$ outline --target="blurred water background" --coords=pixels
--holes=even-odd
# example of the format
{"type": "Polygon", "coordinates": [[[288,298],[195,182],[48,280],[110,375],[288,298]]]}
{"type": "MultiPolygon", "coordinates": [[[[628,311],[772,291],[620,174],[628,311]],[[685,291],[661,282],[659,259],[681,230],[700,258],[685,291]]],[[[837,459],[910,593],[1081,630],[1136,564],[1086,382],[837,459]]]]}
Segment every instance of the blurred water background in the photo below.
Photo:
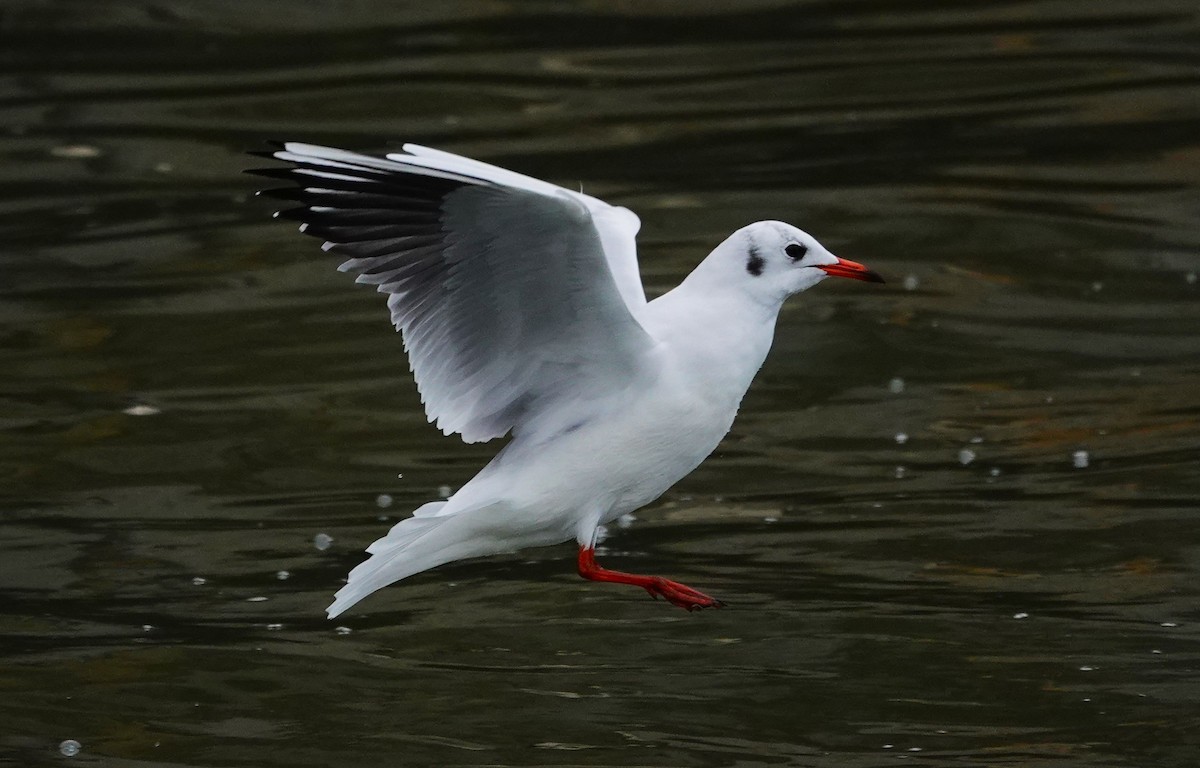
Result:
{"type": "Polygon", "coordinates": [[[1200,12],[1193,1],[769,2],[298,2],[8,0],[0,15],[0,765],[205,766],[1188,766],[1200,756],[1200,303],[1200,12]],[[889,277],[888,287],[826,283],[785,308],[774,349],[728,439],[704,466],[606,540],[607,565],[674,576],[727,600],[727,610],[688,615],[629,589],[579,581],[570,545],[444,567],[378,594],[333,623],[321,612],[364,546],[412,508],[467,480],[497,449],[444,438],[424,421],[400,345],[377,296],[340,276],[314,243],[270,218],[242,153],[269,139],[302,139],[378,151],[408,140],[463,153],[584,190],[640,213],[642,271],[651,295],[667,290],[731,230],[757,219],[784,218],[889,277]]]}

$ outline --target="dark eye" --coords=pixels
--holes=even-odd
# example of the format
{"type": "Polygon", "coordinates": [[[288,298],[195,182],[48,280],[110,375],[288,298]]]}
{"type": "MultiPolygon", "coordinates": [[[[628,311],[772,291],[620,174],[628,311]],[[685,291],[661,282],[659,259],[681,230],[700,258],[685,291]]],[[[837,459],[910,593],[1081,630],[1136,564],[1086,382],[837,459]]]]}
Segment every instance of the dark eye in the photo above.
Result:
{"type": "Polygon", "coordinates": [[[807,247],[801,244],[791,243],[785,249],[785,254],[794,261],[798,261],[805,256],[808,250],[807,247]]]}

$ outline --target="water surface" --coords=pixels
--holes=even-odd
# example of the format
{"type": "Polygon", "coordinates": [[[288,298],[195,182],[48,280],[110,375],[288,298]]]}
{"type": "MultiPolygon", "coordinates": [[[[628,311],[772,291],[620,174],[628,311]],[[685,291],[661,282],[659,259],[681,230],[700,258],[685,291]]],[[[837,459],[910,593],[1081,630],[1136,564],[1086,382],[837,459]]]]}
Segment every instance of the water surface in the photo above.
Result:
{"type": "Polygon", "coordinates": [[[0,361],[0,765],[220,766],[437,765],[573,766],[1194,765],[1200,740],[1200,543],[1196,523],[1200,484],[1200,191],[1200,21],[1193,2],[1041,2],[643,3],[233,4],[197,1],[150,4],[17,2],[0,11],[0,361]],[[577,579],[570,545],[443,567],[374,596],[334,623],[321,612],[364,546],[413,507],[465,482],[496,450],[444,438],[424,420],[397,338],[376,296],[348,284],[312,243],[267,216],[242,152],[274,137],[382,149],[408,139],[486,159],[630,206],[642,216],[642,272],[652,295],[667,290],[730,231],[758,218],[785,218],[889,277],[888,287],[824,284],[786,306],[774,349],[729,437],[706,464],[606,541],[608,565],[675,576],[728,601],[727,610],[688,615],[630,591],[577,579]],[[82,743],[76,758],[58,754],[63,739],[82,743]]]}

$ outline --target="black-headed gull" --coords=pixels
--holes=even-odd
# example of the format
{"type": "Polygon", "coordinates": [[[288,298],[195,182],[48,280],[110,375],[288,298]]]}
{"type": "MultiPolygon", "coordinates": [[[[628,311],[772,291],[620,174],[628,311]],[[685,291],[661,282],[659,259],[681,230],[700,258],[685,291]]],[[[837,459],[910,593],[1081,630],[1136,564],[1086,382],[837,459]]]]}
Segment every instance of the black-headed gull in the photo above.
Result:
{"type": "Polygon", "coordinates": [[[806,232],[777,220],[753,223],[728,236],[677,288],[647,303],[638,271],[635,237],[641,223],[634,213],[590,196],[454,154],[409,144],[401,152],[378,157],[291,141],[264,155],[290,164],[252,172],[293,182],[294,186],[264,192],[300,204],[275,215],[302,222],[301,231],[325,240],[323,248],[345,258],[339,269],[385,294],[395,327],[400,331],[428,417],[446,434],[458,432],[467,443],[513,435],[490,464],[448,499],[426,503],[367,548],[370,558],[352,570],[327,612],[331,619],[382,587],[447,562],[576,539],[579,574],[587,579],[636,585],[689,611],[723,604],[706,594],[665,578],[609,570],[595,563],[597,528],[656,499],[706,458],[728,432],[747,389],[769,351],[779,310],[787,298],[832,276],[882,283],[882,278],[859,263],[837,258],[806,232]]]}

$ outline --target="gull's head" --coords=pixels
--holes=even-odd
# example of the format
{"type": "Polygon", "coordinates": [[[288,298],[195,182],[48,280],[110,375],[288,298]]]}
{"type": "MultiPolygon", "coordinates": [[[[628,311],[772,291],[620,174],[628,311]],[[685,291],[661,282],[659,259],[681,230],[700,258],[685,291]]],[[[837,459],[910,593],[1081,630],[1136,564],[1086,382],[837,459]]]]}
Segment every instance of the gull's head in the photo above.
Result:
{"type": "Polygon", "coordinates": [[[734,233],[714,251],[710,258],[729,281],[734,279],[753,293],[780,299],[805,290],[831,276],[883,283],[883,278],[861,264],[834,256],[812,236],[800,229],[780,221],[760,221],[742,228],[734,233]]]}

